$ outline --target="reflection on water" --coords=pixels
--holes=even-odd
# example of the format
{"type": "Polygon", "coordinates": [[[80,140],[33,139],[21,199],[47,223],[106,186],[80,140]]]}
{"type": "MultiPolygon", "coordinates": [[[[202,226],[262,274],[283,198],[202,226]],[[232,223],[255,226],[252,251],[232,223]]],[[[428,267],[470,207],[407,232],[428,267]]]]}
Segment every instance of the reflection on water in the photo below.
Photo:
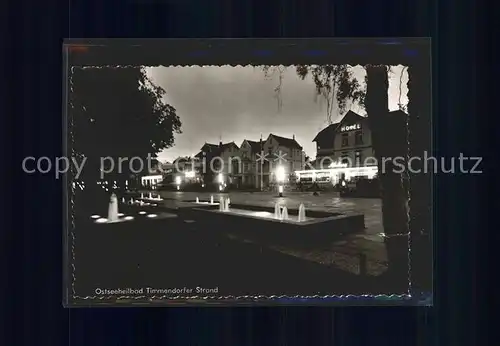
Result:
{"type": "MultiPolygon", "coordinates": [[[[233,214],[245,216],[249,216],[258,217],[266,219],[272,219],[276,220],[274,213],[263,211],[253,211],[241,209],[229,209],[231,210],[225,212],[223,213],[229,214],[233,214]]],[[[294,215],[289,215],[285,221],[298,222],[303,222],[308,221],[314,219],[314,218],[309,217],[305,217],[304,219],[300,221],[298,220],[298,216],[294,215]]]]}

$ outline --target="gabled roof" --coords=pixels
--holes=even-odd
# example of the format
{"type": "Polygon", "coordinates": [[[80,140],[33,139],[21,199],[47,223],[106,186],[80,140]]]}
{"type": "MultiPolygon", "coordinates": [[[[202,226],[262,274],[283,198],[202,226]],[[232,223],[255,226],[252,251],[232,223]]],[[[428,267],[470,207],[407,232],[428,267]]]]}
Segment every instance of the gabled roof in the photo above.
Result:
{"type": "Polygon", "coordinates": [[[248,143],[250,147],[252,152],[257,153],[261,152],[262,148],[261,147],[261,142],[259,141],[255,141],[247,140],[245,139],[242,144],[242,146],[244,142],[248,143]]]}
{"type": "Polygon", "coordinates": [[[275,138],[276,140],[281,146],[289,148],[293,148],[301,150],[303,149],[295,139],[287,138],[275,135],[271,133],[269,136],[275,138]]]}
{"type": "Polygon", "coordinates": [[[208,153],[212,154],[217,155],[223,152],[230,147],[236,147],[234,148],[239,149],[240,148],[233,142],[226,143],[217,145],[218,144],[205,143],[198,154],[194,156],[199,158],[203,157],[203,153],[208,153]]]}
{"type": "Polygon", "coordinates": [[[239,149],[238,144],[237,146],[233,140],[232,142],[226,143],[221,145],[222,151],[223,151],[231,147],[236,147],[234,148],[239,149]]]}
{"type": "Polygon", "coordinates": [[[331,124],[319,132],[313,140],[313,142],[315,142],[321,138],[327,136],[334,136],[336,132],[339,127],[340,126],[345,123],[354,123],[358,121],[362,121],[366,120],[366,117],[364,117],[350,110],[342,117],[342,118],[335,122],[331,124]]]}
{"type": "Polygon", "coordinates": [[[328,136],[334,136],[335,130],[337,129],[338,123],[335,123],[331,124],[322,130],[317,134],[313,140],[313,142],[315,142],[319,140],[320,138],[328,136]]]}

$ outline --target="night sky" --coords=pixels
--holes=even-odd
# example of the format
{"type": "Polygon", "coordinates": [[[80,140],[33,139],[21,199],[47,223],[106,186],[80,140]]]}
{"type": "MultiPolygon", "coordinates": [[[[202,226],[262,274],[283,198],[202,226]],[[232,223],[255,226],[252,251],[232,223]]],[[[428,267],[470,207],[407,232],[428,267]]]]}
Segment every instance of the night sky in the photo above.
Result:
{"type": "MultiPolygon", "coordinates": [[[[316,134],[327,125],[326,102],[315,95],[315,88],[312,78],[300,79],[296,74],[294,67],[289,67],[284,73],[281,92],[282,106],[280,111],[274,90],[278,83],[278,73],[266,78],[261,68],[249,66],[245,67],[215,66],[213,67],[149,67],[145,69],[153,82],[166,90],[166,102],[175,107],[182,123],[182,134],[176,135],[175,146],[164,151],[157,156],[163,161],[170,161],[180,156],[190,156],[196,154],[205,143],[229,142],[233,141],[239,146],[244,139],[259,141],[261,135],[265,140],[270,133],[291,138],[293,134],[308,156],[314,158],[316,154],[315,146],[312,141],[316,134]]],[[[389,76],[389,110],[397,110],[398,106],[400,77],[402,66],[395,66],[389,76]]],[[[402,82],[401,103],[407,104],[407,85],[408,77],[405,69],[402,82]]],[[[354,67],[353,72],[360,83],[364,84],[365,70],[360,67],[354,67]]],[[[350,105],[352,110],[362,115],[367,113],[356,105],[350,105]]],[[[332,120],[337,120],[342,116],[333,114],[332,120]]]]}

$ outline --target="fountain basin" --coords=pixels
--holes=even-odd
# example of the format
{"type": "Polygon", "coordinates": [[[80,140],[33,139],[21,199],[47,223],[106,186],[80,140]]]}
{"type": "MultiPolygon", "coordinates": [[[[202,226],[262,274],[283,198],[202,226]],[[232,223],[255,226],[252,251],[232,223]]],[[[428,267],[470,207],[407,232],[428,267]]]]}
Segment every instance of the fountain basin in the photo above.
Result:
{"type": "Polygon", "coordinates": [[[127,205],[122,207],[121,207],[118,219],[117,221],[113,221],[111,222],[103,220],[105,216],[96,219],[94,215],[93,215],[87,219],[93,223],[93,224],[100,227],[104,226],[108,226],[121,224],[126,223],[149,222],[153,222],[159,220],[177,218],[176,214],[165,211],[158,210],[158,208],[151,207],[137,206],[133,206],[127,205]]]}
{"type": "Polygon", "coordinates": [[[276,219],[273,207],[231,204],[229,211],[219,211],[219,206],[206,206],[199,208],[190,208],[190,215],[195,220],[201,220],[206,224],[208,229],[247,237],[251,239],[282,243],[315,244],[338,240],[340,236],[362,232],[365,227],[363,214],[349,213],[336,213],[313,210],[307,210],[305,220],[298,221],[299,208],[288,209],[288,218],[284,220],[276,219]]]}
{"type": "Polygon", "coordinates": [[[212,204],[210,201],[206,200],[200,200],[198,201],[192,200],[188,201],[185,202],[189,203],[193,203],[201,205],[219,205],[219,204],[218,200],[216,203],[215,200],[212,204]]]}

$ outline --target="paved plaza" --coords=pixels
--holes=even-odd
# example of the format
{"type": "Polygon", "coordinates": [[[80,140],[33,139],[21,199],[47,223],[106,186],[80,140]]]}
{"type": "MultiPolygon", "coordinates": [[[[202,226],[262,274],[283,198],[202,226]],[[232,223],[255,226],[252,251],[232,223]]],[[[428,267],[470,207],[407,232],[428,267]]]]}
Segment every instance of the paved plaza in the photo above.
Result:
{"type": "Polygon", "coordinates": [[[194,201],[197,197],[201,200],[209,200],[212,194],[217,202],[221,196],[229,196],[232,203],[265,206],[273,206],[278,201],[289,208],[297,208],[300,203],[304,204],[307,210],[318,210],[341,213],[354,212],[364,214],[366,228],[363,233],[349,236],[331,244],[326,249],[310,251],[274,247],[278,251],[327,265],[332,265],[351,272],[359,272],[359,253],[364,254],[367,259],[368,275],[378,275],[386,270],[386,253],[383,239],[380,234],[383,233],[381,205],[380,199],[347,198],[339,197],[332,193],[325,193],[315,196],[311,193],[293,192],[285,193],[284,197],[280,198],[274,192],[242,192],[216,193],[160,191],[161,196],[165,199],[164,203],[169,204],[178,201],[194,201]]]}

